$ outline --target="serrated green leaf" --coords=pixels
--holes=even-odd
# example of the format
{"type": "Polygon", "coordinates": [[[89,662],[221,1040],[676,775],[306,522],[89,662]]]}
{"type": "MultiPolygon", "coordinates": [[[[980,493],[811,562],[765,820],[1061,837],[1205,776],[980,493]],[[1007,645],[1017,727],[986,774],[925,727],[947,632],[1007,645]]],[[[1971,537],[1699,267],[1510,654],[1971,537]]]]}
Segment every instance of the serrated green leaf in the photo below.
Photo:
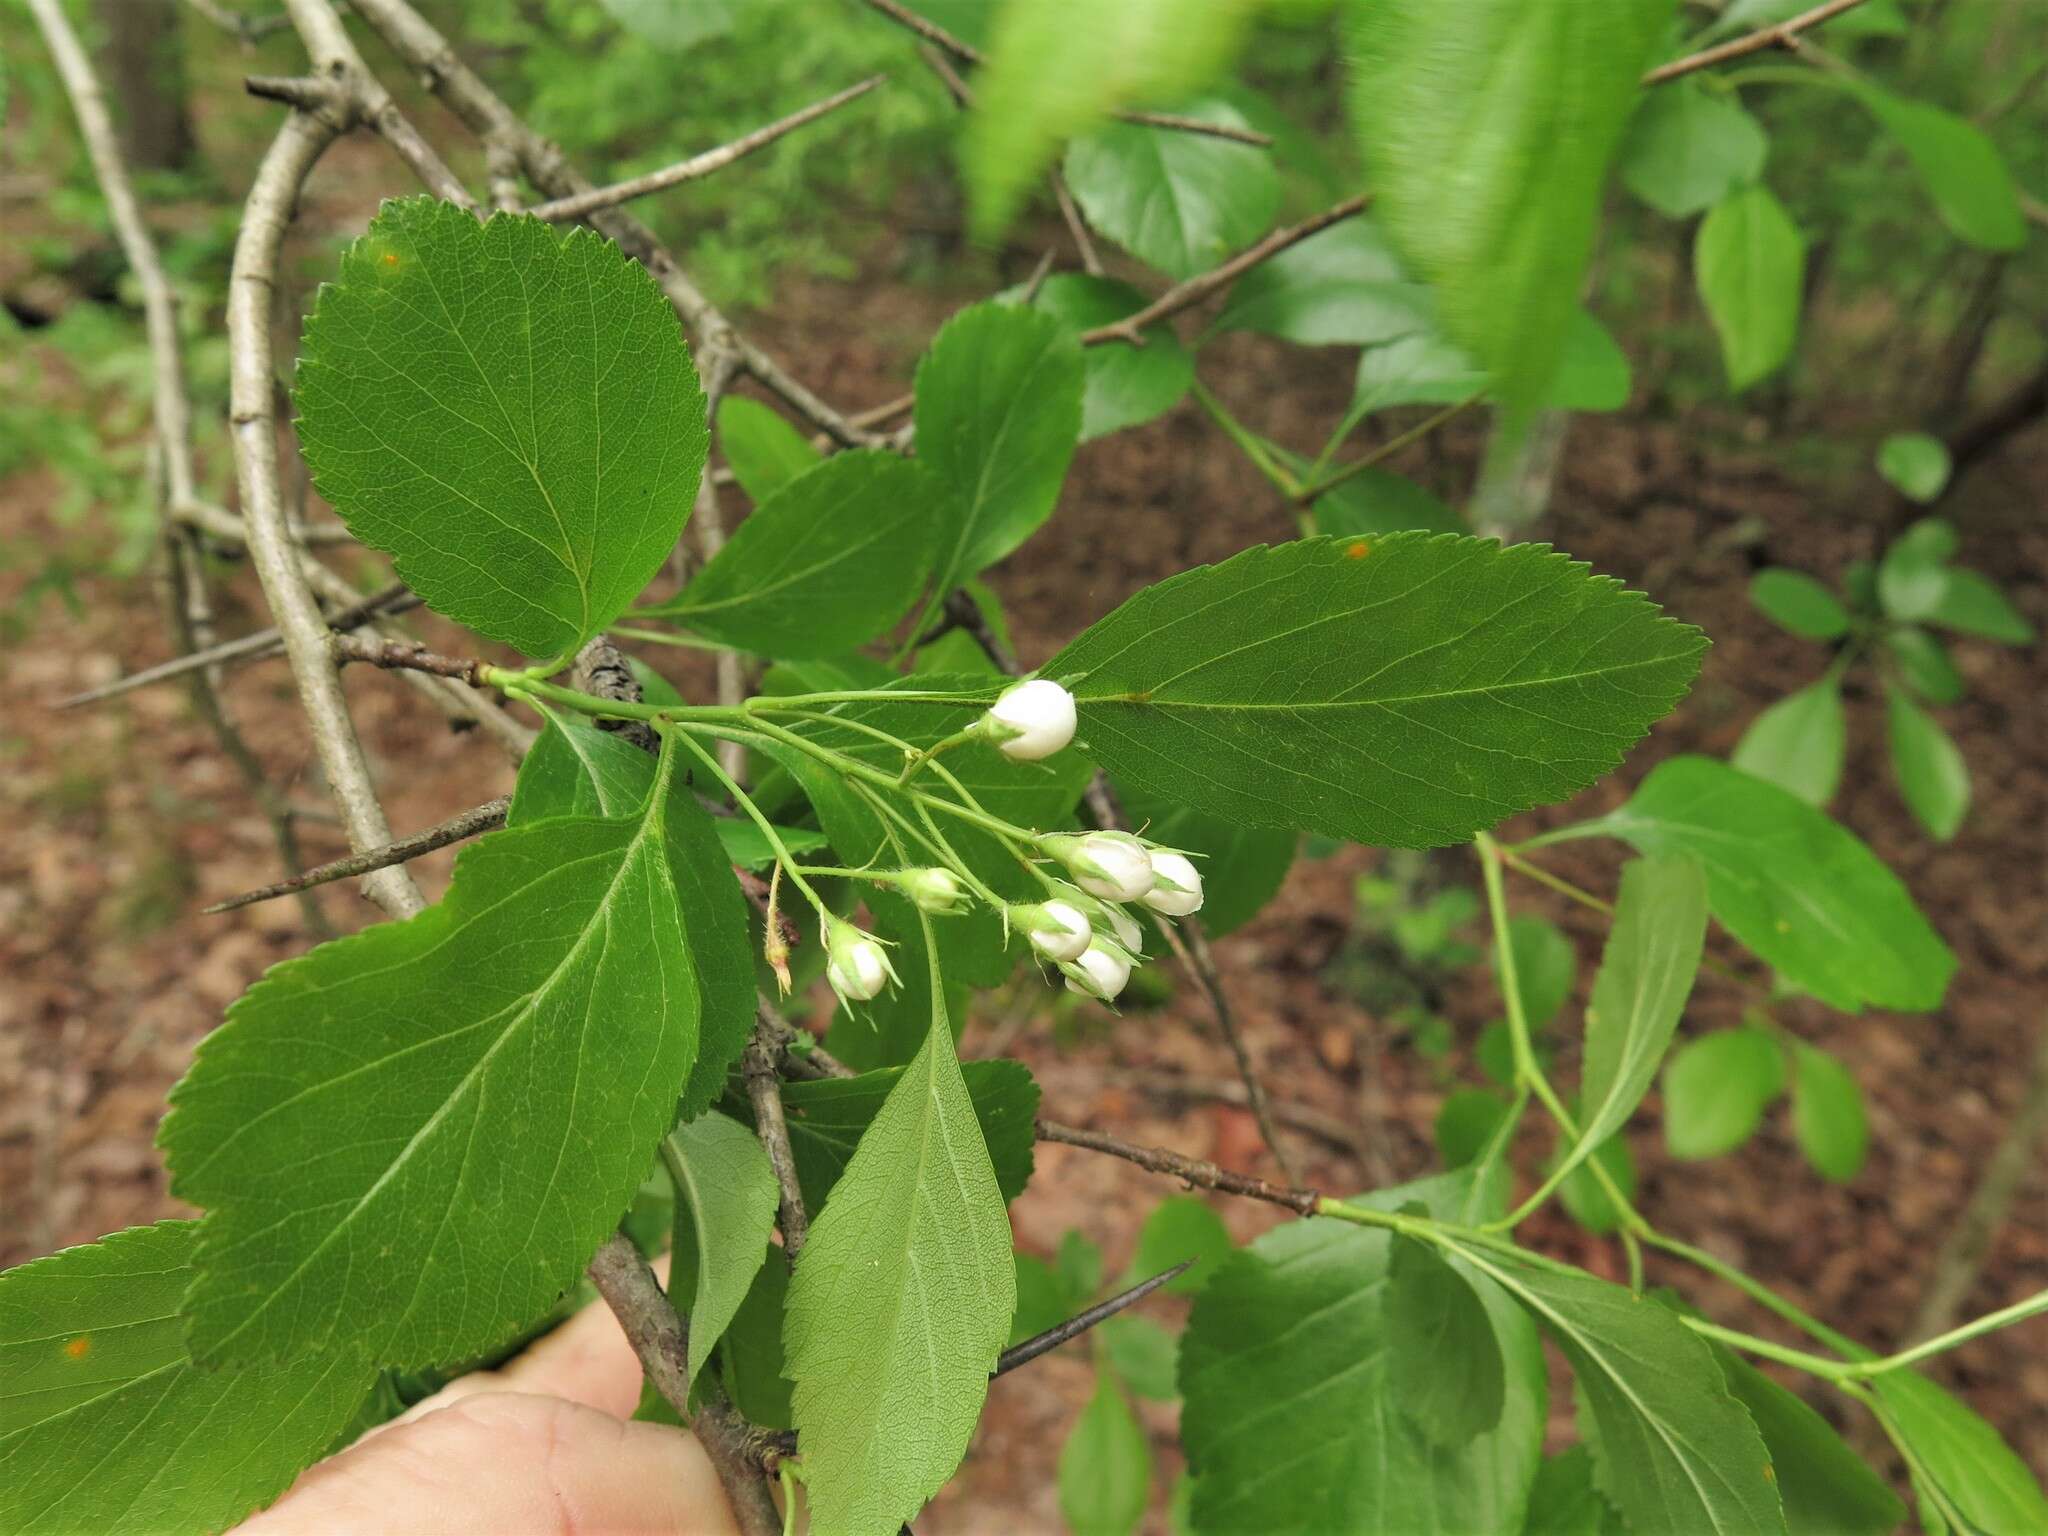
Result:
{"type": "Polygon", "coordinates": [[[1434,1443],[1454,1450],[1500,1423],[1505,1394],[1505,1367],[1492,1320],[1474,1285],[1430,1244],[1398,1235],[1393,1239],[1385,1303],[1389,1344],[1388,1386],[1404,1411],[1434,1443]]]}
{"type": "MultiPolygon", "coordinates": [[[[1279,203],[1280,181],[1270,156],[1263,148],[1213,136],[1116,122],[1101,127],[1070,144],[1063,165],[1068,186],[1092,228],[1145,263],[1178,280],[1212,268],[1267,231],[1279,203]]],[[[1238,128],[1247,127],[1240,113],[1222,100],[1206,99],[1178,106],[1179,114],[1238,128]]]]}
{"type": "Polygon", "coordinates": [[[339,280],[323,287],[307,324],[297,378],[298,430],[316,485],[362,541],[392,555],[400,575],[434,609],[531,656],[564,659],[623,612],[667,558],[692,507],[708,444],[704,399],[673,309],[646,270],[587,229],[562,234],[538,218],[500,213],[481,224],[455,205],[420,196],[389,202],[343,258],[339,280]]]}
{"type": "Polygon", "coordinates": [[[1917,1012],[1938,1006],[1956,960],[1889,869],[1855,835],[1788,792],[1709,759],[1681,755],[1657,766],[1620,811],[1587,826],[1626,840],[1642,852],[1687,851],[1707,870],[1712,913],[1733,936],[1799,987],[1842,1011],[1855,1012],[1867,1004],[1917,1012]]]}
{"type": "Polygon", "coordinates": [[[640,613],[669,620],[727,644],[776,658],[828,658],[865,645],[903,616],[923,588],[940,531],[949,524],[955,504],[947,484],[927,466],[881,449],[841,452],[772,491],[675,598],[640,613]]]}
{"type": "Polygon", "coordinates": [[[644,807],[658,771],[655,757],[615,733],[603,730],[590,721],[538,706],[548,723],[521,763],[505,821],[508,828],[520,828],[542,820],[567,817],[612,818],[636,816],[644,807]]]}
{"type": "Polygon", "coordinates": [[[1858,77],[1848,87],[1907,155],[1943,222],[1959,238],[1981,248],[1998,251],[2018,250],[2026,241],[2026,226],[2018,192],[1997,146],[1983,130],[1967,120],[1935,106],[1894,96],[1858,77]]]}
{"type": "MultiPolygon", "coordinates": [[[[1570,939],[1550,921],[1527,913],[1511,918],[1508,932],[1524,1018],[1532,1031],[1545,1028],[1571,996],[1576,986],[1578,956],[1570,939]]],[[[1497,955],[1490,955],[1489,963],[1496,966],[1496,984],[1500,984],[1497,955]]]]}
{"type": "Polygon", "coordinates": [[[1951,465],[1948,449],[1941,440],[1923,432],[1890,434],[1881,443],[1875,462],[1882,477],[1902,494],[1915,501],[1926,503],[1937,499],[1949,480],[1951,465]]]}
{"type": "Polygon", "coordinates": [[[917,369],[915,423],[919,457],[940,474],[954,498],[950,521],[942,522],[933,584],[940,596],[1020,546],[1051,514],[1080,433],[1086,374],[1074,333],[1050,315],[987,302],[959,312],[938,333],[917,369]]]}
{"type": "Polygon", "coordinates": [[[789,1270],[783,1249],[770,1243],[764,1250],[763,1261],[754,1272],[747,1294],[726,1330],[721,1349],[724,1382],[735,1409],[750,1423],[769,1429],[792,1429],[791,1384],[784,1375],[783,1320],[789,1285],[789,1270]]]}
{"type": "Polygon", "coordinates": [[[1639,1184],[1634,1158],[1623,1132],[1596,1143],[1588,1160],[1572,1170],[1558,1188],[1558,1198],[1569,1216],[1590,1234],[1603,1235],[1617,1231],[1623,1223],[1626,1214],[1594,1172],[1597,1165],[1624,1201],[1633,1201],[1639,1184]]]}
{"type": "Polygon", "coordinates": [[[1619,154],[1620,177],[1631,194],[1669,218],[1680,219],[1702,212],[1762,174],[1769,143],[1762,127],[1732,96],[1711,92],[1697,81],[1683,78],[1644,94],[1619,154]]]}
{"type": "Polygon", "coordinates": [[[785,1343],[814,1522],[823,1530],[892,1536],[953,1473],[965,1451],[1016,1304],[1010,1235],[1002,1198],[944,1017],[935,1014],[923,1049],[900,1077],[813,1225],[794,1270],[785,1320],[785,1343]]]}
{"type": "MultiPolygon", "coordinates": [[[[851,1077],[786,1082],[782,1091],[791,1144],[807,1209],[820,1209],[857,1151],[859,1143],[907,1069],[891,1066],[851,1077]]],[[[1032,1174],[1039,1089],[1029,1070],[1020,1062],[996,1059],[963,1063],[962,1071],[975,1116],[1005,1201],[1020,1195],[1032,1174]]]]}
{"type": "Polygon", "coordinates": [[[1137,1248],[1126,1276],[1126,1283],[1135,1284],[1187,1260],[1196,1260],[1194,1266],[1164,1287],[1173,1294],[1193,1294],[1200,1291],[1235,1246],[1219,1214],[1203,1200],[1193,1195],[1174,1195],[1161,1200],[1148,1215],[1139,1231],[1137,1248]]]}
{"type": "Polygon", "coordinates": [[[1245,0],[1131,0],[1105,8],[1098,0],[1035,0],[1032,4],[1002,6],[975,85],[977,100],[961,150],[970,194],[972,227],[978,238],[991,240],[1003,232],[1062,142],[1122,105],[1179,100],[1208,84],[1230,57],[1252,8],[1245,0]]]}
{"type": "Polygon", "coordinates": [[[1424,331],[1364,349],[1359,359],[1353,397],[1346,419],[1352,425],[1379,410],[1411,404],[1455,404],[1485,392],[1489,380],[1483,367],[1447,337],[1435,331],[1424,331]]]}
{"type": "Polygon", "coordinates": [[[1756,184],[1736,189],[1714,206],[1700,225],[1693,253],[1698,287],[1719,340],[1730,388],[1739,391],[1776,371],[1793,353],[1803,296],[1806,242],[1780,203],[1765,186],[1756,184]]]}
{"type": "Polygon", "coordinates": [[[1448,1095],[1441,1106],[1434,1123],[1433,1134],[1441,1158],[1448,1168],[1456,1169],[1473,1161],[1490,1141],[1507,1111],[1507,1105],[1496,1095],[1483,1089],[1463,1089],[1448,1095]]]}
{"type": "Polygon", "coordinates": [[[630,1201],[697,1062],[700,1026],[743,966],[749,1016],[753,989],[740,896],[704,811],[674,784],[673,747],[639,819],[552,819],[492,835],[462,852],[446,899],[409,921],[379,925],[276,967],[233,1006],[178,1087],[160,1134],[177,1196],[207,1208],[187,1311],[195,1356],[208,1364],[326,1352],[400,1366],[429,1366],[489,1350],[557,1301],[630,1201]],[[481,1126],[489,1126],[490,1156],[477,1150],[481,1126]]]}
{"type": "MultiPolygon", "coordinates": [[[[1194,379],[1193,360],[1171,327],[1161,321],[1143,329],[1144,347],[1114,343],[1085,348],[1083,355],[1085,375],[1080,438],[1083,443],[1153,419],[1179,403],[1194,379]]],[[[1083,273],[1055,273],[1040,282],[1031,307],[1051,315],[1076,334],[1130,317],[1149,303],[1145,295],[1127,283],[1083,273]]],[[[1001,295],[998,302],[1021,302],[1021,288],[1001,295]]]]}
{"type": "Polygon", "coordinates": [[[1352,537],[1415,530],[1449,533],[1467,532],[1467,525],[1456,511],[1431,492],[1407,478],[1373,467],[1354,473],[1331,490],[1315,499],[1312,506],[1316,532],[1335,537],[1352,537]]]}
{"type": "Polygon", "coordinates": [[[664,1140],[663,1156],[676,1188],[676,1256],[670,1294],[685,1302],[689,1337],[688,1373],[693,1383],[747,1295],[773,1230],[780,1190],[767,1155],[751,1130],[722,1114],[709,1113],[674,1128],[664,1140]],[[687,1260],[692,1282],[685,1291],[680,1273],[687,1260]]]}
{"type": "Polygon", "coordinates": [[[1824,809],[1834,797],[1839,784],[1846,748],[1846,723],[1838,679],[1832,673],[1817,682],[1784,697],[1759,714],[1744,733],[1729,761],[1736,769],[1785,789],[1810,805],[1824,809]]]}
{"type": "Polygon", "coordinates": [[[2048,1528],[2048,1500],[2024,1461],[2004,1441],[1995,1428],[1953,1396],[1917,1372],[1903,1369],[1886,1372],[1871,1379],[1882,1410],[1910,1451],[1919,1472],[1930,1478],[1964,1518],[1990,1536],[2030,1536],[2048,1528]]]}
{"type": "Polygon", "coordinates": [[[1557,368],[1538,400],[1543,409],[1604,413],[1618,411],[1627,405],[1631,390],[1630,362],[1611,332],[1585,309],[1575,309],[1568,318],[1557,368]]]}
{"type": "Polygon", "coordinates": [[[1248,550],[1222,564],[1194,569],[1142,591],[1084,633],[1041,670],[1049,677],[1072,677],[1086,749],[1117,780],[1222,817],[1326,833],[1372,844],[1417,847],[1455,843],[1527,806],[1564,797],[1596,779],[1685,691],[1705,642],[1695,629],[1663,618],[1652,603],[1539,546],[1405,532],[1372,539],[1319,539],[1248,550]]]}
{"type": "Polygon", "coordinates": [[[1586,1445],[1578,1445],[1543,1460],[1531,1492],[1528,1515],[1520,1536],[1628,1536],[1628,1527],[1595,1485],[1592,1453],[1586,1445]]]}
{"type": "Polygon", "coordinates": [[[1673,1056],[1664,1076],[1664,1124],[1667,1149],[1677,1158],[1700,1159],[1723,1155],[1745,1143],[1759,1125],[1764,1109],[1784,1088],[1784,1056],[1776,1040],[1762,1030],[1747,1027],[1714,1032],[1689,1042],[1673,1056]]]}
{"type": "Polygon", "coordinates": [[[1792,1094],[1795,1137],[1809,1162],[1824,1176],[1836,1182],[1847,1182],[1861,1170],[1868,1150],[1869,1132],[1861,1090],[1854,1075],[1836,1058],[1823,1051],[1803,1045],[1795,1049],[1792,1094]]]}
{"type": "Polygon", "coordinates": [[[1910,626],[1896,626],[1885,633],[1883,642],[1906,685],[1928,701],[1939,704],[1954,704],[1964,696],[1964,684],[1945,646],[1925,630],[1910,626]]]}
{"type": "Polygon", "coordinates": [[[1142,1519],[1150,1496],[1152,1457],[1147,1439],[1113,1374],[1099,1371],[1095,1393],[1069,1434],[1058,1459],[1057,1479],[1061,1512],[1074,1536],[1130,1536],[1142,1519]]]}
{"type": "MultiPolygon", "coordinates": [[[[1393,1388],[1385,1300],[1390,1256],[1388,1232],[1314,1217],[1277,1228],[1228,1260],[1197,1299],[1181,1344],[1182,1436],[1195,1484],[1192,1513],[1196,1532],[1272,1531],[1445,1533],[1517,1531],[1540,1454],[1547,1411],[1547,1387],[1539,1342],[1526,1317],[1492,1284],[1461,1268],[1482,1299],[1505,1365],[1507,1386],[1499,1425],[1455,1451],[1433,1446],[1405,1414],[1393,1388]]],[[[1461,1173],[1374,1194],[1359,1202],[1392,1210],[1420,1197],[1441,1219],[1460,1220],[1471,1179],[1461,1173]]]]}
{"type": "Polygon", "coordinates": [[[1236,282],[1213,328],[1219,332],[1250,330],[1305,344],[1373,346],[1421,332],[1438,333],[1440,325],[1429,289],[1406,274],[1381,229],[1367,217],[1353,217],[1315,234],[1257,265],[1236,282]]]}
{"type": "Polygon", "coordinates": [[[235,1371],[199,1369],[187,1357],[181,1301],[192,1279],[198,1223],[169,1221],[132,1229],[0,1273],[0,1527],[13,1532],[92,1532],[99,1536],[152,1536],[160,1531],[223,1531],[273,1499],[350,1424],[378,1378],[373,1366],[344,1355],[306,1355],[278,1364],[235,1371]]]}
{"type": "Polygon", "coordinates": [[[1955,743],[1941,726],[1900,689],[1887,687],[1888,741],[1892,763],[1903,797],[1918,823],[1935,839],[1946,842],[1953,838],[1968,810],[1971,792],[1969,769],[1955,743]]]}
{"type": "Polygon", "coordinates": [[[1152,1319],[1126,1312],[1101,1323],[1097,1331],[1101,1346],[1110,1364],[1137,1396],[1159,1401],[1177,1400],[1178,1338],[1152,1319]]]}
{"type": "Polygon", "coordinates": [[[1587,1010],[1580,1138],[1561,1166],[1574,1167],[1623,1126],[1653,1082],[1690,993],[1701,960],[1707,920],[1706,875],[1694,859],[1679,852],[1630,862],[1623,870],[1614,919],[1587,1010]]]}
{"type": "Polygon", "coordinates": [[[821,452],[777,411],[745,396],[727,395],[720,403],[717,415],[719,444],[737,482],[757,504],[821,461],[821,452]]]}
{"type": "Polygon", "coordinates": [[[1671,10],[1660,0],[1580,0],[1568,5],[1528,5],[1519,0],[1375,0],[1349,7],[1350,115],[1389,233],[1438,293],[1447,331],[1486,362],[1511,408],[1529,407],[1552,378],[1594,237],[1606,169],[1635,102],[1639,79],[1671,10]]]}
{"type": "Polygon", "coordinates": [[[2036,629],[2012,605],[1992,582],[1975,571],[1949,566],[1939,597],[1927,616],[1931,623],[1953,631],[2013,645],[2032,644],[2036,629]]]}
{"type": "Polygon", "coordinates": [[[1729,1393],[1711,1349],[1667,1307],[1581,1273],[1518,1265],[1488,1251],[1461,1244],[1463,1258],[1527,1309],[1563,1350],[1598,1429],[1595,1480],[1635,1530],[1725,1536],[1747,1533],[1781,1536],[1787,1530],[1768,1450],[1743,1406],[1729,1393]]]}
{"type": "Polygon", "coordinates": [[[1752,578],[1749,593],[1752,602],[1771,620],[1792,633],[1815,640],[1837,639],[1848,632],[1851,617],[1838,598],[1821,583],[1798,571],[1775,567],[1760,571],[1752,578]]]}
{"type": "Polygon", "coordinates": [[[1904,1505],[1820,1415],[1795,1395],[1719,1344],[1712,1346],[1731,1394],[1747,1409],[1769,1451],[1789,1530],[1803,1536],[1885,1536],[1897,1530],[1905,1517],[1904,1505]]]}

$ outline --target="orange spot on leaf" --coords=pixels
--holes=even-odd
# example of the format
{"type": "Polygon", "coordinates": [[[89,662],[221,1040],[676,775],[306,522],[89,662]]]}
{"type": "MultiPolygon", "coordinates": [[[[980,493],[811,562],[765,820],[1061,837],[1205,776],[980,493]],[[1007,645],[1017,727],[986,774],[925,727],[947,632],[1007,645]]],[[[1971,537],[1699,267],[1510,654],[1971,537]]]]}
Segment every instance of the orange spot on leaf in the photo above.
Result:
{"type": "Polygon", "coordinates": [[[386,251],[383,255],[382,260],[384,265],[388,267],[396,267],[399,263],[399,256],[394,252],[386,251]]]}
{"type": "Polygon", "coordinates": [[[1346,557],[1354,560],[1363,559],[1371,553],[1371,546],[1369,541],[1361,539],[1354,541],[1347,545],[1345,551],[1346,557]]]}
{"type": "Polygon", "coordinates": [[[64,1353],[73,1360],[83,1359],[91,1350],[93,1341],[89,1336],[82,1335],[69,1340],[64,1346],[64,1353]]]}

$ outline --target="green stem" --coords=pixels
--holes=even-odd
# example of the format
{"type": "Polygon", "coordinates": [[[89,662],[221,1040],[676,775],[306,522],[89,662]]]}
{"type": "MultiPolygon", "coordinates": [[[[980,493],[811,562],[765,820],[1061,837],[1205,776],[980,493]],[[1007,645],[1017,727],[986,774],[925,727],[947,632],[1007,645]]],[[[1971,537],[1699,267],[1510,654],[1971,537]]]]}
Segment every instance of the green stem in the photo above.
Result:
{"type": "Polygon", "coordinates": [[[1740,1270],[1709,1253],[1646,1224],[1639,1235],[1651,1246],[1686,1261],[1734,1286],[1751,1299],[1780,1318],[1840,1353],[1854,1357],[1868,1357],[1868,1351],[1740,1270]]]}
{"type": "Polygon", "coordinates": [[[1857,1377],[1869,1377],[1912,1365],[1919,1361],[1947,1351],[1975,1338],[2048,1311],[2048,1291],[2042,1291],[2020,1302],[1983,1316],[1915,1346],[1877,1360],[1860,1362],[1849,1367],[1845,1374],[1857,1377]]]}
{"type": "Polygon", "coordinates": [[[1264,443],[1240,423],[1197,378],[1191,385],[1191,392],[1197,401],[1253,465],[1280,490],[1291,499],[1298,498],[1301,490],[1300,482],[1272,457],[1264,443]]]}
{"type": "Polygon", "coordinates": [[[762,813],[748,794],[717,762],[716,755],[705,750],[688,730],[663,732],[680,741],[697,757],[728,792],[736,805],[756,824],[767,840],[779,864],[822,918],[829,914],[829,909],[804,876],[773,823],[762,813]]]}
{"type": "Polygon", "coordinates": [[[1821,1378],[1835,1380],[1850,1379],[1857,1369],[1850,1363],[1831,1359],[1776,1344],[1768,1340],[1692,1317],[1683,1317],[1682,1321],[1697,1334],[1751,1354],[1799,1369],[1821,1378]]]}
{"type": "Polygon", "coordinates": [[[1437,412],[1357,459],[1295,491],[1293,495],[1298,502],[1308,503],[1328,493],[1428,435],[1476,403],[1481,397],[1475,394],[1437,412]]]}

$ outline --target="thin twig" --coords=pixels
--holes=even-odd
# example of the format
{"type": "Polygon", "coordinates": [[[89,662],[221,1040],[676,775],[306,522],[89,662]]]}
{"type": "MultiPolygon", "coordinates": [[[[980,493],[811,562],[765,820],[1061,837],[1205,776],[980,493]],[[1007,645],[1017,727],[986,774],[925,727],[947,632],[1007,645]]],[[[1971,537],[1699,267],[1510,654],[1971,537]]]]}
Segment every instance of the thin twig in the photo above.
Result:
{"type": "MultiPolygon", "coordinates": [[[[865,0],[869,7],[965,64],[977,65],[984,61],[981,52],[943,27],[895,0],[865,0]]],[[[1270,136],[1252,129],[1175,114],[1135,111],[1120,111],[1112,115],[1129,123],[1220,138],[1265,147],[1273,143],[1270,136]]]]}
{"type": "Polygon", "coordinates": [[[1086,224],[1061,172],[1056,168],[1049,177],[1060,212],[1075,246],[1084,271],[1090,276],[1101,277],[1105,269],[1088,231],[1086,224]]]}
{"type": "Polygon", "coordinates": [[[783,1526],[762,1476],[759,1456],[745,1426],[719,1396],[692,1414],[687,1328],[632,1240],[621,1231],[606,1239],[588,1265],[588,1275],[623,1331],[651,1384],[689,1425],[711,1461],[744,1536],[780,1536],[783,1526]]]}
{"type": "Polygon", "coordinates": [[[508,797],[494,798],[424,830],[388,844],[326,863],[292,877],[218,902],[201,909],[204,915],[218,914],[303,891],[332,881],[356,876],[401,863],[504,826],[509,806],[508,797]]]}
{"type": "Polygon", "coordinates": [[[887,75],[878,74],[730,142],[660,170],[578,194],[543,203],[529,210],[534,216],[554,223],[583,217],[589,213],[709,175],[856,100],[885,83],[887,75]]]}
{"type": "Polygon", "coordinates": [[[1264,1201],[1306,1216],[1314,1214],[1322,1195],[1312,1189],[1282,1186],[1165,1149],[1130,1142],[1112,1135],[1041,1119],[1036,1122],[1036,1139],[1112,1155],[1151,1171],[1180,1179],[1187,1185],[1264,1201]]]}
{"type": "Polygon", "coordinates": [[[1116,341],[1142,347],[1144,328],[1201,302],[1245,272],[1282,251],[1363,211],[1371,201],[1371,193],[1355,195],[1297,224],[1277,230],[1233,258],[1170,289],[1136,314],[1081,333],[1083,346],[1116,341]]]}
{"type": "Polygon", "coordinates": [[[1054,1327],[1023,1341],[1000,1354],[992,1376],[1000,1376],[1032,1361],[1095,1327],[1166,1285],[1192,1267],[1198,1261],[1188,1259],[1079,1313],[1054,1327]]]}
{"type": "Polygon", "coordinates": [[[1798,46],[1799,34],[1861,4],[1864,0],[1827,0],[1823,4],[1776,24],[1651,69],[1641,78],[1644,85],[1653,86],[1711,66],[1772,48],[1792,50],[1798,46]]]}
{"type": "Polygon", "coordinates": [[[755,1118],[756,1131],[778,1183],[780,1224],[786,1259],[793,1264],[807,1239],[808,1223],[782,1102],[777,1066],[785,1051],[780,1035],[781,1019],[764,1003],[760,1003],[754,1033],[743,1055],[742,1068],[755,1118]]]}
{"type": "Polygon", "coordinates": [[[483,687],[482,672],[487,664],[475,657],[451,657],[434,652],[418,642],[366,637],[355,634],[331,634],[328,641],[329,652],[336,662],[361,662],[386,670],[422,672],[459,681],[473,687],[483,687]]]}
{"type": "MultiPolygon", "coordinates": [[[[259,660],[282,653],[283,643],[278,629],[269,627],[231,641],[221,642],[128,675],[113,682],[57,701],[52,707],[60,710],[75,708],[109,699],[148,685],[176,678],[196,669],[211,669],[231,663],[259,660]]],[[[420,605],[420,600],[401,583],[394,583],[329,619],[329,626],[338,632],[350,631],[377,617],[402,613],[420,605]]]]}

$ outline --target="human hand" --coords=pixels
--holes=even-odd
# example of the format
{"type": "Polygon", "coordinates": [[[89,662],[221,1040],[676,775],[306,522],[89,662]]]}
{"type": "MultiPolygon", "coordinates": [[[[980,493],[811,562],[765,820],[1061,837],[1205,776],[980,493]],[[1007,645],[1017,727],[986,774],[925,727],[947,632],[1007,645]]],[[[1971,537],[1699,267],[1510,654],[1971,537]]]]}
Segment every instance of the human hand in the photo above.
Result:
{"type": "Polygon", "coordinates": [[[641,1369],[616,1321],[603,1305],[595,1303],[497,1370],[466,1375],[341,1452],[306,1470],[276,1504],[238,1528],[239,1536],[713,1536],[737,1536],[737,1528],[710,1462],[694,1436],[672,1427],[629,1420],[640,1398],[641,1369]]]}

